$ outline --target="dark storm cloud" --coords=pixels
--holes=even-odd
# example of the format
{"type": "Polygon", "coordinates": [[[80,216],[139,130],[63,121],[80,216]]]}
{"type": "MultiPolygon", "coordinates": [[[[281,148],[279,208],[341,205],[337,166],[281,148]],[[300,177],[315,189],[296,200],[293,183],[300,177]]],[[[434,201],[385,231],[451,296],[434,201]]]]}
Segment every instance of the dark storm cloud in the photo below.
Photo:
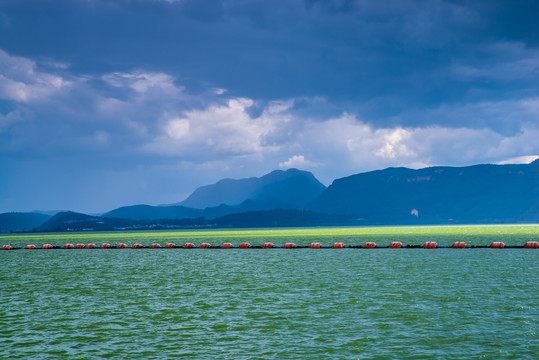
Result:
{"type": "MultiPolygon", "coordinates": [[[[531,3],[476,2],[471,6],[467,3],[435,1],[362,1],[286,1],[267,2],[235,1],[124,1],[115,3],[98,1],[53,1],[39,7],[25,1],[26,7],[21,10],[17,1],[2,12],[12,19],[0,46],[22,55],[33,57],[37,54],[63,58],[72,63],[75,70],[101,72],[137,67],[160,70],[196,83],[205,82],[227,88],[233,94],[269,99],[305,96],[325,96],[334,101],[365,101],[392,93],[413,106],[462,100],[469,84],[443,76],[453,63],[476,63],[497,61],[500,54],[486,54],[484,48],[498,42],[520,42],[526,46],[534,44],[533,32],[523,31],[533,26],[526,15],[534,12],[531,3]],[[519,21],[511,29],[504,15],[506,11],[519,21]],[[24,43],[17,40],[22,36],[26,37],[24,43]]],[[[488,90],[499,84],[486,84],[476,81],[474,85],[488,90]]],[[[507,94],[515,87],[512,82],[507,94]]]]}
{"type": "Polygon", "coordinates": [[[195,187],[227,177],[257,176],[279,167],[293,166],[310,169],[326,183],[339,176],[387,166],[461,165],[480,162],[496,162],[539,153],[539,65],[538,27],[533,15],[539,13],[539,5],[532,1],[414,1],[280,0],[269,2],[252,1],[138,0],[65,0],[31,1],[3,0],[0,9],[0,166],[11,169],[0,178],[0,209],[65,208],[100,210],[135,202],[168,203],[178,201],[195,187]],[[45,194],[34,189],[49,189],[45,194]]]}

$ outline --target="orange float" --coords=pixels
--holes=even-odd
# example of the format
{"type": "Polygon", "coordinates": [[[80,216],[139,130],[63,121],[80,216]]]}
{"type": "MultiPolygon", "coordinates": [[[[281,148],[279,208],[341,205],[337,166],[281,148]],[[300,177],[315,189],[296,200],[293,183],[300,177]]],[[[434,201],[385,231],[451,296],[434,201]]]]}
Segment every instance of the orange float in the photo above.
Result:
{"type": "Polygon", "coordinates": [[[232,248],[233,246],[233,244],[228,242],[224,243],[221,246],[221,248],[226,249],[232,248]]]}
{"type": "Polygon", "coordinates": [[[501,242],[492,242],[490,246],[490,248],[491,248],[495,249],[494,248],[498,249],[505,248],[505,243],[501,242]]]}
{"type": "Polygon", "coordinates": [[[264,243],[262,246],[263,249],[272,248],[274,247],[274,244],[270,242],[266,242],[268,243],[264,243]]]}
{"type": "Polygon", "coordinates": [[[129,246],[125,243],[118,243],[116,246],[117,249],[121,249],[126,248],[129,246]]]}
{"type": "Polygon", "coordinates": [[[136,243],[132,245],[132,248],[135,249],[139,248],[143,248],[143,245],[140,243],[136,243]]]}
{"type": "Polygon", "coordinates": [[[111,244],[109,243],[102,243],[100,246],[100,248],[104,249],[105,248],[110,248],[111,246],[111,244]]]}
{"type": "Polygon", "coordinates": [[[527,241],[523,247],[526,248],[539,248],[539,242],[535,241],[528,241],[528,243],[527,241]]]}
{"type": "Polygon", "coordinates": [[[332,248],[337,249],[341,249],[345,247],[345,244],[342,242],[337,242],[332,245],[332,248]]]}
{"type": "Polygon", "coordinates": [[[284,248],[296,248],[296,244],[295,243],[291,243],[292,242],[288,243],[285,243],[283,247],[284,248]]]}
{"type": "Polygon", "coordinates": [[[10,245],[3,245],[1,248],[1,250],[11,250],[12,248],[12,246],[10,245]]]}
{"type": "Polygon", "coordinates": [[[36,249],[36,245],[30,244],[28,245],[26,245],[25,249],[30,249],[28,250],[36,249]]]}
{"type": "Polygon", "coordinates": [[[160,248],[160,244],[156,243],[154,243],[150,245],[149,248],[160,248]]]}
{"type": "Polygon", "coordinates": [[[392,242],[389,244],[389,248],[402,248],[403,245],[402,242],[392,242]]]}
{"type": "Polygon", "coordinates": [[[195,244],[193,243],[185,243],[183,246],[184,249],[190,249],[195,247],[195,244]]]}
{"type": "Polygon", "coordinates": [[[309,247],[312,249],[320,249],[322,246],[322,244],[318,242],[314,242],[316,243],[311,243],[309,247]]]}
{"type": "Polygon", "coordinates": [[[363,246],[363,248],[376,248],[376,243],[374,242],[365,242],[363,246]]]}
{"type": "Polygon", "coordinates": [[[428,241],[424,243],[423,248],[430,249],[434,249],[438,247],[438,244],[436,242],[432,241],[428,241]]]}
{"type": "Polygon", "coordinates": [[[167,243],[165,246],[165,248],[172,248],[176,247],[176,244],[174,243],[167,243]]]}
{"type": "Polygon", "coordinates": [[[88,249],[91,249],[96,247],[98,246],[94,243],[90,243],[86,245],[87,250],[88,249]]]}
{"type": "Polygon", "coordinates": [[[85,244],[79,243],[78,243],[73,246],[77,249],[81,249],[85,247],[85,244]]]}
{"type": "Polygon", "coordinates": [[[468,245],[464,242],[454,242],[452,246],[452,248],[466,248],[467,246],[468,245]]]}
{"type": "Polygon", "coordinates": [[[244,243],[240,243],[239,248],[242,249],[247,249],[251,247],[251,244],[247,242],[242,242],[244,243]]]}
{"type": "Polygon", "coordinates": [[[201,248],[210,248],[211,246],[211,244],[207,243],[201,243],[199,247],[199,248],[203,249],[201,248]]]}
{"type": "Polygon", "coordinates": [[[73,244],[69,243],[66,244],[62,247],[65,249],[71,249],[75,247],[73,244]]]}
{"type": "Polygon", "coordinates": [[[42,249],[51,249],[54,247],[50,244],[44,244],[43,246],[42,244],[42,249]]]}

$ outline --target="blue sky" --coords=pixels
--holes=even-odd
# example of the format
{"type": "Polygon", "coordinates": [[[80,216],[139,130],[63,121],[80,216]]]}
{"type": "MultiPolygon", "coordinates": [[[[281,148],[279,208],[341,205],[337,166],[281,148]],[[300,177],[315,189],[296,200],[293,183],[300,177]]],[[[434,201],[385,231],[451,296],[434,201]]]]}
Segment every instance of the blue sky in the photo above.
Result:
{"type": "Polygon", "coordinates": [[[87,212],[103,212],[123,205],[175,203],[182,200],[197,187],[223,179],[260,176],[275,169],[294,167],[311,171],[327,185],[337,178],[361,172],[393,166],[421,167],[433,165],[461,166],[479,163],[529,162],[539,155],[539,26],[535,16],[539,13],[538,1],[286,0],[263,1],[137,0],[0,0],[0,212],[63,209],[87,212]]]}

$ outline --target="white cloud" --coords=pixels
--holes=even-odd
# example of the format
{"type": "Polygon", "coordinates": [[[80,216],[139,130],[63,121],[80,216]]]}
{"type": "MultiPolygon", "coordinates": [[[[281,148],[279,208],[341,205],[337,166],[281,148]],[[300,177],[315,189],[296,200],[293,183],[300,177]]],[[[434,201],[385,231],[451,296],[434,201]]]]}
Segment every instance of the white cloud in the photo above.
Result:
{"type": "Polygon", "coordinates": [[[286,113],[290,105],[279,102],[272,103],[259,117],[252,118],[247,110],[254,105],[253,99],[241,98],[232,98],[225,104],[213,104],[204,109],[187,111],[182,117],[167,118],[163,121],[161,134],[145,147],[147,151],[166,155],[201,157],[205,158],[212,157],[216,158],[231,156],[255,156],[270,152],[278,151],[282,145],[267,144],[265,138],[270,135],[291,120],[291,116],[286,113]]]}
{"type": "Polygon", "coordinates": [[[316,164],[310,161],[306,160],[304,156],[302,155],[293,155],[292,157],[288,158],[288,160],[284,162],[280,162],[279,165],[280,168],[298,168],[303,169],[315,166],[316,164]]]}
{"type": "Polygon", "coordinates": [[[188,120],[176,118],[176,119],[171,120],[167,123],[166,128],[166,132],[169,137],[173,139],[180,139],[184,138],[189,135],[190,124],[188,120]]]}
{"type": "Polygon", "coordinates": [[[217,95],[222,95],[227,92],[227,90],[222,88],[216,88],[212,89],[212,92],[217,95]]]}
{"type": "Polygon", "coordinates": [[[394,159],[398,157],[407,156],[413,156],[416,154],[408,148],[404,143],[409,139],[411,135],[410,131],[406,130],[402,128],[398,127],[398,128],[387,130],[379,130],[376,132],[384,132],[383,137],[385,142],[383,146],[375,152],[375,155],[383,158],[394,159]]]}
{"type": "Polygon", "coordinates": [[[174,78],[167,74],[161,73],[154,73],[148,72],[137,71],[130,73],[122,73],[118,72],[105,75],[101,78],[110,85],[116,87],[130,88],[140,94],[156,93],[162,96],[163,95],[170,97],[179,96],[184,88],[182,87],[177,87],[174,83],[174,78]]]}
{"type": "Polygon", "coordinates": [[[25,103],[30,102],[43,100],[52,97],[60,91],[69,87],[72,83],[56,75],[38,71],[35,62],[25,58],[11,56],[2,50],[0,50],[0,99],[2,99],[25,103]]]}
{"type": "Polygon", "coordinates": [[[311,157],[323,162],[326,169],[332,168],[337,173],[348,169],[349,173],[393,166],[405,166],[415,168],[431,165],[464,165],[482,162],[491,162],[523,154],[535,154],[539,149],[536,139],[539,138],[539,125],[528,124],[513,136],[503,136],[490,129],[452,128],[440,126],[416,127],[398,127],[377,129],[349,114],[345,114],[341,117],[321,122],[312,122],[305,127],[298,138],[301,142],[300,149],[311,157]]]}
{"type": "Polygon", "coordinates": [[[522,156],[506,159],[495,163],[501,165],[506,164],[528,164],[538,159],[539,159],[539,155],[529,155],[527,156],[522,156]]]}

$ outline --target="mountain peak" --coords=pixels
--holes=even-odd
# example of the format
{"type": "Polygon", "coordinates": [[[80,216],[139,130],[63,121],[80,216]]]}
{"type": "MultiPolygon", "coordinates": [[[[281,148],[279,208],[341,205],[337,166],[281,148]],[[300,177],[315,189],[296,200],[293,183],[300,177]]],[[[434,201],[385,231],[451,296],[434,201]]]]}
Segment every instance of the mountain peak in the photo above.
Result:
{"type": "Polygon", "coordinates": [[[255,177],[240,179],[224,179],[217,182],[216,184],[204,186],[197,189],[185,200],[176,205],[180,205],[200,209],[211,207],[216,207],[223,204],[231,206],[239,205],[248,200],[266,201],[270,198],[283,204],[290,203],[289,206],[301,207],[318,196],[326,187],[316,179],[313,174],[309,172],[292,168],[285,170],[275,170],[259,178],[255,177]]]}

